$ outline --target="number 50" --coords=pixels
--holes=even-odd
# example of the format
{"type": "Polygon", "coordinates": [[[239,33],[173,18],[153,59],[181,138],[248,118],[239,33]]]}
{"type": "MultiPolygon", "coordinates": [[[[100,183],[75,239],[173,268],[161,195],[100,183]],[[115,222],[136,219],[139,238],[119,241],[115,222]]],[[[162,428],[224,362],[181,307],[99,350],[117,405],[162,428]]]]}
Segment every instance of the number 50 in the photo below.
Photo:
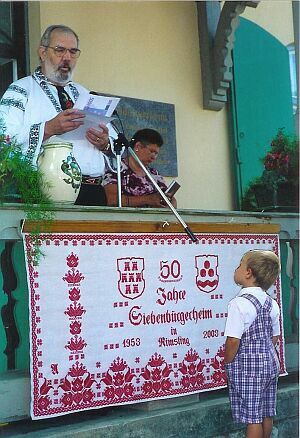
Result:
{"type": "Polygon", "coordinates": [[[180,263],[176,260],[174,260],[170,263],[167,261],[161,261],[160,264],[160,274],[162,278],[166,279],[170,277],[177,278],[180,276],[181,271],[180,267],[180,263]]]}

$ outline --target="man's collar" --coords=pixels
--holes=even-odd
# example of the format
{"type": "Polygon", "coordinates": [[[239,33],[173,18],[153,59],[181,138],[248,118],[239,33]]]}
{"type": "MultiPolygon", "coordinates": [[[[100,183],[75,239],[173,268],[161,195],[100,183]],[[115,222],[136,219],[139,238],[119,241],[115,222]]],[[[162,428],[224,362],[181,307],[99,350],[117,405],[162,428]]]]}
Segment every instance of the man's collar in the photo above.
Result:
{"type": "Polygon", "coordinates": [[[38,66],[34,72],[33,75],[39,84],[40,83],[49,83],[49,82],[46,76],[42,73],[41,66],[38,66]]]}

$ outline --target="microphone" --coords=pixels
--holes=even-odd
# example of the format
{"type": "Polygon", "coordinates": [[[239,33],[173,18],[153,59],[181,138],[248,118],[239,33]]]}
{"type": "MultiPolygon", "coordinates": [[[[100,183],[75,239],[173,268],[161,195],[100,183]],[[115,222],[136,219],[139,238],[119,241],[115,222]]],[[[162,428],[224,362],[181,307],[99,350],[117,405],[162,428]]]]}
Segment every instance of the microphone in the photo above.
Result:
{"type": "Polygon", "coordinates": [[[114,149],[116,154],[120,154],[124,146],[126,150],[130,145],[130,144],[125,136],[122,132],[119,132],[118,135],[117,139],[114,139],[113,144],[114,142],[114,149]]]}

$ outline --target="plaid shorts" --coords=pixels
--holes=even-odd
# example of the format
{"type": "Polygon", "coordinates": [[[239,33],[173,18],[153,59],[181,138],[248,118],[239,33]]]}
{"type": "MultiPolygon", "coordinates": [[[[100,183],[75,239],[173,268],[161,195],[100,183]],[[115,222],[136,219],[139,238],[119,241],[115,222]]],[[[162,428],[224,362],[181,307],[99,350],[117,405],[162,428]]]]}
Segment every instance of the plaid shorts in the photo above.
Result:
{"type": "Polygon", "coordinates": [[[248,329],[242,336],[238,352],[233,362],[225,365],[228,380],[229,394],[233,419],[238,422],[250,424],[261,423],[265,417],[273,417],[276,413],[276,400],[277,386],[279,371],[279,362],[272,341],[272,322],[270,316],[271,302],[271,298],[266,300],[264,306],[253,296],[246,294],[242,296],[250,301],[255,305],[257,312],[257,317],[248,329]]]}
{"type": "Polygon", "coordinates": [[[234,378],[234,371],[229,367],[233,364],[227,364],[226,368],[228,379],[229,394],[232,413],[234,421],[248,424],[261,423],[265,417],[272,417],[276,415],[276,398],[278,375],[272,378],[265,376],[249,376],[243,373],[239,374],[238,378],[234,378]]]}

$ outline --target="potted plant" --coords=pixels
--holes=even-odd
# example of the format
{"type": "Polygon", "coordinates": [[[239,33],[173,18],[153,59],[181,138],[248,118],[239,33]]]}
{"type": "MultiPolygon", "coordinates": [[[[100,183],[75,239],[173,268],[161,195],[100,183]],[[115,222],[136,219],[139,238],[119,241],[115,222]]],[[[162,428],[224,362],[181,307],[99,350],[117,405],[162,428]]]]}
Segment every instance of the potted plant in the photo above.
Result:
{"type": "Polygon", "coordinates": [[[3,124],[0,120],[0,204],[11,202],[21,203],[26,215],[25,219],[31,221],[35,224],[31,233],[32,237],[36,243],[35,247],[37,259],[39,254],[38,247],[38,237],[40,232],[41,226],[50,225],[54,217],[54,213],[51,209],[53,203],[47,193],[43,179],[42,173],[23,154],[20,145],[12,138],[5,134],[5,129],[3,124]]]}
{"type": "Polygon", "coordinates": [[[270,149],[262,159],[264,165],[264,169],[262,175],[252,180],[244,195],[242,202],[242,208],[245,210],[276,210],[296,211],[299,206],[299,201],[298,197],[299,191],[299,143],[297,138],[286,135],[281,127],[271,143],[270,149]]]}

